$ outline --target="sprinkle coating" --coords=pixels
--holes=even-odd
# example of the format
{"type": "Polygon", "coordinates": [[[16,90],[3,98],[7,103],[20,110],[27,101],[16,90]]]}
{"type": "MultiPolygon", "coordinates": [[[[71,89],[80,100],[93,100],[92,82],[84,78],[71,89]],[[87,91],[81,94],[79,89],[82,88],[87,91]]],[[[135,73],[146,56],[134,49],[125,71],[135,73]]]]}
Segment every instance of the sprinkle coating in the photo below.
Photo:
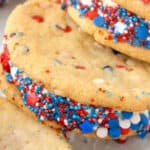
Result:
{"type": "Polygon", "coordinates": [[[107,29],[114,42],[114,43],[121,42],[125,42],[134,46],[140,47],[140,46],[145,48],[148,49],[150,48],[150,25],[149,21],[146,20],[129,11],[115,3],[111,1],[105,0],[92,1],[92,0],[90,2],[86,3],[81,0],[79,1],[75,0],[67,0],[69,1],[63,3],[67,4],[68,6],[72,6],[79,11],[79,12],[82,18],[84,16],[92,20],[95,25],[99,27],[103,27],[103,28],[107,29]]]}

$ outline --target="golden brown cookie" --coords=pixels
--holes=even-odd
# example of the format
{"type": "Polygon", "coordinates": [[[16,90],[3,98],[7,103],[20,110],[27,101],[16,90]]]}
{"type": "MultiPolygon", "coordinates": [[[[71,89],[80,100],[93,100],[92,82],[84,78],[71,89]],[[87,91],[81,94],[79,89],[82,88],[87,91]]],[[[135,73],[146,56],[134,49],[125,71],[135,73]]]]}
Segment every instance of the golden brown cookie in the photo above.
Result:
{"type": "Polygon", "coordinates": [[[62,8],[66,8],[67,7],[69,15],[73,18],[73,19],[82,29],[84,31],[94,36],[97,41],[102,44],[106,46],[108,46],[117,50],[118,51],[138,59],[148,62],[150,62],[150,29],[150,24],[148,20],[144,19],[133,13],[127,10],[116,3],[112,0],[99,0],[94,2],[91,0],[86,1],[82,0],[76,1],[71,1],[69,0],[64,3],[62,3],[62,8]]]}
{"type": "Polygon", "coordinates": [[[71,147],[66,141],[62,135],[57,133],[51,129],[40,125],[24,114],[15,106],[10,103],[5,99],[0,98],[0,129],[1,127],[0,134],[0,149],[3,150],[27,150],[32,149],[37,150],[41,149],[45,150],[50,149],[53,144],[53,150],[61,150],[59,149],[67,150],[71,150],[71,147]]]}

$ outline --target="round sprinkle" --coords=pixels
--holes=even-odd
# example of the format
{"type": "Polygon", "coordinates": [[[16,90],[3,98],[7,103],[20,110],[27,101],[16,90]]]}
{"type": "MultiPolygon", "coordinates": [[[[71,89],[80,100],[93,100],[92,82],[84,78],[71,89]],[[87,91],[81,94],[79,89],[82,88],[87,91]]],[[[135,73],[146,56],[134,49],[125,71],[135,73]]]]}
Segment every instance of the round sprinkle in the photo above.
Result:
{"type": "Polygon", "coordinates": [[[103,138],[107,137],[108,133],[108,129],[106,128],[101,127],[99,128],[98,129],[96,133],[99,138],[103,138]]]}
{"type": "Polygon", "coordinates": [[[142,124],[145,126],[148,125],[148,119],[144,114],[140,114],[142,124]]]}
{"type": "Polygon", "coordinates": [[[116,138],[120,136],[121,133],[120,128],[112,128],[111,130],[110,128],[108,132],[109,134],[112,138],[116,138]]]}
{"type": "Polygon", "coordinates": [[[141,124],[140,123],[138,124],[132,124],[132,122],[130,128],[133,130],[139,130],[141,128],[141,124]]]}
{"type": "Polygon", "coordinates": [[[121,135],[126,135],[130,132],[130,128],[126,129],[121,128],[121,135]]]}
{"type": "Polygon", "coordinates": [[[131,124],[129,120],[125,119],[126,120],[119,120],[119,124],[121,128],[126,129],[128,129],[129,128],[131,124]]]}
{"type": "Polygon", "coordinates": [[[108,119],[109,128],[112,128],[119,127],[119,123],[118,119],[110,119],[109,121],[108,119]]]}
{"type": "Polygon", "coordinates": [[[79,124],[80,129],[81,129],[83,134],[86,133],[92,133],[93,132],[93,128],[94,128],[93,124],[88,121],[84,121],[80,126],[79,124]]]}
{"type": "Polygon", "coordinates": [[[138,132],[139,137],[144,138],[145,138],[145,136],[149,133],[147,132],[149,131],[146,130],[138,132]]]}
{"type": "Polygon", "coordinates": [[[145,26],[140,26],[136,28],[135,27],[136,36],[141,40],[145,40],[148,36],[148,28],[145,26]]]}
{"type": "Polygon", "coordinates": [[[95,17],[93,21],[96,26],[103,26],[105,22],[103,18],[104,17],[98,16],[96,17],[95,17]]]}
{"type": "Polygon", "coordinates": [[[134,112],[130,112],[122,111],[122,117],[125,119],[130,119],[132,117],[133,113],[134,112]]]}
{"type": "Polygon", "coordinates": [[[131,119],[130,120],[132,124],[138,124],[140,121],[141,120],[140,117],[139,113],[134,113],[131,119]]]}

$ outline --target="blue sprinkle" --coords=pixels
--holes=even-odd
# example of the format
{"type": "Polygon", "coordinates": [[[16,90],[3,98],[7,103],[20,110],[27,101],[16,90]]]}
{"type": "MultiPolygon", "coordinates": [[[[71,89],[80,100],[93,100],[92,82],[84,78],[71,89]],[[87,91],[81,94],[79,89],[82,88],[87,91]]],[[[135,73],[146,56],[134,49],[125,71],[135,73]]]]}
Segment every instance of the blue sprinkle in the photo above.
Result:
{"type": "Polygon", "coordinates": [[[132,117],[133,113],[134,112],[130,112],[122,111],[122,117],[125,119],[130,119],[132,117]]]}
{"type": "Polygon", "coordinates": [[[119,137],[121,133],[120,128],[113,128],[108,130],[108,134],[113,138],[115,138],[119,137]]]}
{"type": "Polygon", "coordinates": [[[64,3],[61,4],[61,9],[63,9],[63,10],[68,6],[64,3]]]}
{"type": "Polygon", "coordinates": [[[88,10],[88,8],[84,8],[80,10],[80,15],[83,16],[88,10]]]}
{"type": "Polygon", "coordinates": [[[6,73],[6,79],[9,83],[10,82],[13,80],[11,74],[10,73],[6,73]]]}
{"type": "Polygon", "coordinates": [[[130,128],[133,130],[139,130],[141,127],[141,123],[137,123],[139,124],[131,124],[130,128]]]}
{"type": "Polygon", "coordinates": [[[109,121],[108,119],[109,128],[114,128],[119,127],[119,123],[118,119],[110,119],[109,121]]]}
{"type": "Polygon", "coordinates": [[[94,18],[93,22],[96,26],[100,26],[103,27],[105,23],[104,18],[100,16],[98,16],[94,18]]]}
{"type": "Polygon", "coordinates": [[[145,44],[145,48],[150,48],[150,41],[147,41],[145,44]]]}
{"type": "Polygon", "coordinates": [[[142,124],[145,126],[148,125],[148,119],[144,114],[140,114],[142,124]]]}
{"type": "Polygon", "coordinates": [[[93,131],[94,125],[88,121],[84,121],[83,123],[79,125],[80,129],[81,129],[83,134],[88,133],[92,133],[93,131]]]}
{"type": "Polygon", "coordinates": [[[133,40],[133,45],[138,46],[140,46],[140,41],[136,39],[133,40]]]}
{"type": "Polygon", "coordinates": [[[140,26],[135,29],[136,35],[139,39],[143,41],[144,40],[148,37],[148,28],[145,26],[140,26]]]}
{"type": "Polygon", "coordinates": [[[144,137],[148,134],[148,130],[143,130],[145,131],[139,131],[138,133],[139,137],[144,138],[146,138],[144,137]]]}

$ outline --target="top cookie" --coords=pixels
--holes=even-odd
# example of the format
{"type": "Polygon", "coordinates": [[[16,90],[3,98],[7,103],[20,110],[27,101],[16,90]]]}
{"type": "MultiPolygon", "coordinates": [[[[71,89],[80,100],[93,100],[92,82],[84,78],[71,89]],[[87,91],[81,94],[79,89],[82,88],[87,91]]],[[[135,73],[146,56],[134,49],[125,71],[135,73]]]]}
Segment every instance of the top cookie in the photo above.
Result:
{"type": "Polygon", "coordinates": [[[142,17],[147,19],[150,20],[150,0],[115,0],[113,1],[119,4],[119,5],[135,13],[136,14],[137,14],[142,17]]]}
{"type": "Polygon", "coordinates": [[[28,75],[35,81],[44,83],[46,89],[58,95],[64,96],[84,104],[90,104],[131,111],[138,111],[148,109],[150,105],[150,86],[149,76],[150,74],[150,65],[146,63],[135,60],[104,47],[98,44],[89,36],[78,29],[76,25],[67,17],[65,12],[61,10],[59,5],[51,3],[47,0],[29,1],[25,4],[17,7],[10,16],[7,22],[5,33],[6,33],[4,43],[8,46],[11,61],[28,75]]]}
{"type": "Polygon", "coordinates": [[[146,20],[127,10],[111,0],[101,0],[95,1],[93,2],[92,0],[86,1],[81,1],[83,0],[77,1],[78,2],[68,0],[67,2],[63,3],[63,6],[68,6],[68,10],[69,14],[74,20],[82,29],[84,31],[94,36],[97,41],[104,45],[108,46],[128,55],[145,61],[150,62],[150,23],[146,20]]]}

